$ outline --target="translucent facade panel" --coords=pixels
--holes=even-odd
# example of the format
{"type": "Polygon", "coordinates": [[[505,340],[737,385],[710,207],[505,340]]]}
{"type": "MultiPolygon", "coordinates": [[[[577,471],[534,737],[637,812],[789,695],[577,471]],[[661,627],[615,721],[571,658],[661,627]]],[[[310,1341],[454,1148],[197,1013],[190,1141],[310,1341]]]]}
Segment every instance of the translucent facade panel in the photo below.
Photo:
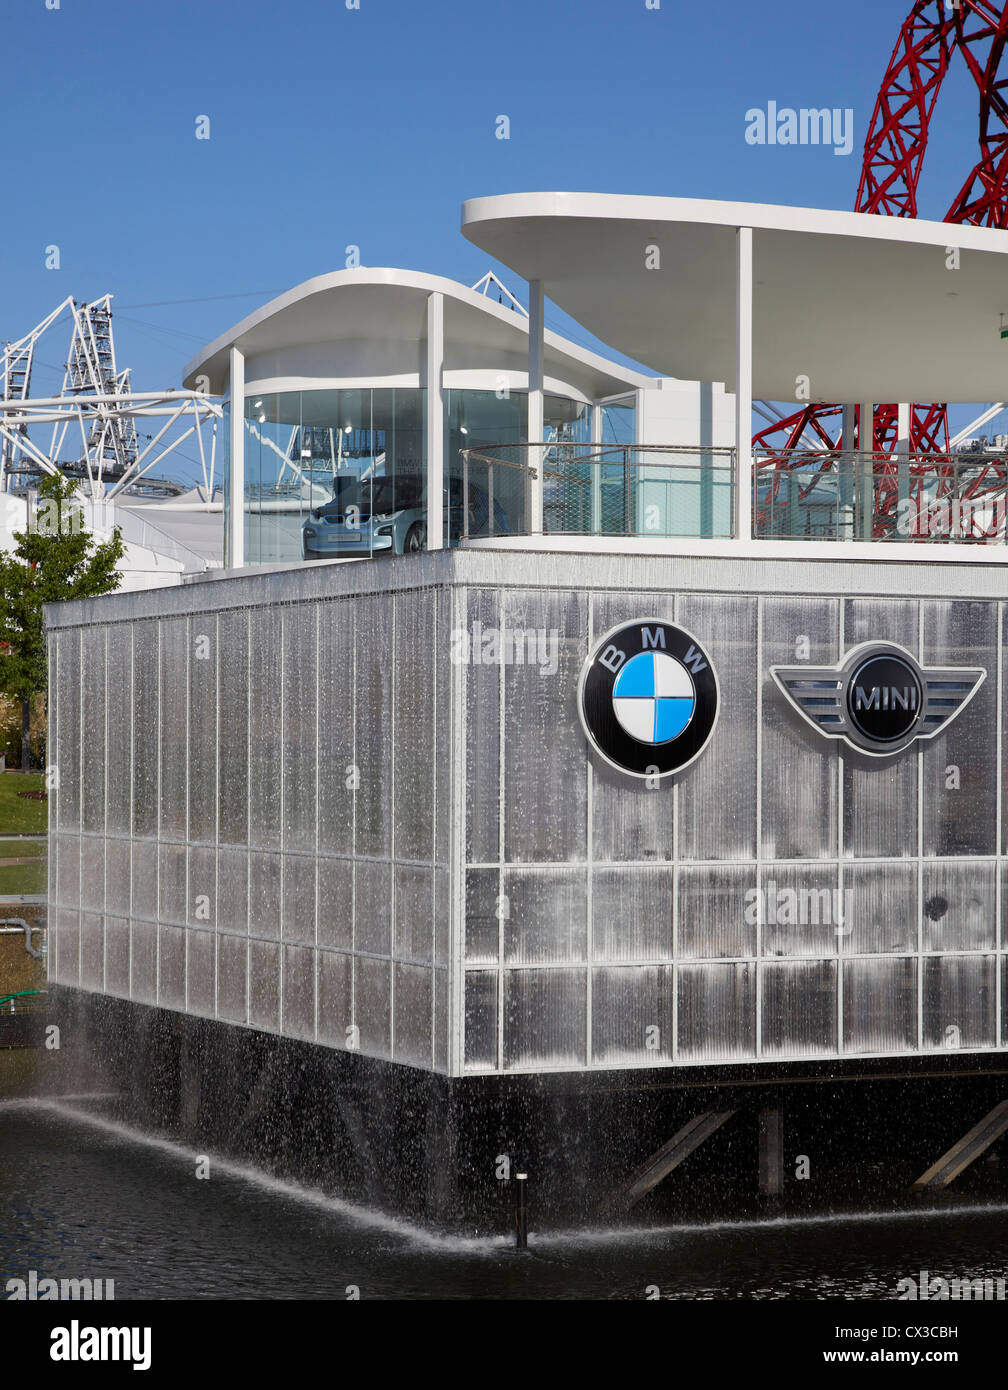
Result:
{"type": "Polygon", "coordinates": [[[61,834],[57,840],[57,901],[63,906],[79,908],[81,901],[81,855],[82,843],[79,838],[61,834]]]}
{"type": "Polygon", "coordinates": [[[160,926],[158,932],[158,1001],[163,1007],[181,1009],[186,1008],[186,933],[183,927],[160,926]]]}
{"type": "Polygon", "coordinates": [[[755,955],[757,937],[755,895],[755,867],[698,867],[680,869],[678,879],[678,932],[677,955],[681,959],[740,957],[755,955]]]}
{"type": "MultiPolygon", "coordinates": [[[[159,626],[159,666],[160,707],[164,717],[155,734],[159,759],[160,818],[158,824],[162,835],[183,840],[187,837],[188,774],[193,759],[188,744],[188,620],[183,618],[163,619],[159,626]]],[[[150,828],[157,833],[158,825],[150,828]]],[[[136,733],[142,738],[143,730],[136,733]]]]}
{"type": "Polygon", "coordinates": [[[57,803],[58,829],[79,831],[81,824],[81,744],[80,740],[81,718],[81,635],[79,630],[71,629],[60,633],[58,639],[56,684],[54,690],[54,703],[61,737],[59,747],[59,786],[57,803]]]}
{"type": "Polygon", "coordinates": [[[282,1031],[287,1036],[311,1040],[315,1033],[315,954],[313,948],[285,945],[283,952],[283,1018],[282,1031]]]}
{"type": "Polygon", "coordinates": [[[151,923],[134,920],[131,925],[131,981],[130,988],[131,998],[140,1002],[155,1003],[157,998],[157,926],[151,923]]]}
{"type": "MultiPolygon", "coordinates": [[[[203,842],[214,842],[217,837],[217,784],[219,761],[218,735],[219,691],[218,679],[219,647],[218,625],[215,615],[198,615],[191,620],[189,631],[188,708],[188,810],[190,839],[203,842]]],[[[234,719],[233,711],[223,711],[223,722],[234,719]]]]}
{"type": "Polygon", "coordinates": [[[452,898],[452,877],[447,867],[439,867],[434,870],[434,966],[446,966],[451,956],[453,903],[452,898]]]}
{"type": "Polygon", "coordinates": [[[436,1070],[446,1072],[449,1068],[449,1047],[452,1013],[449,986],[449,972],[445,969],[434,969],[434,1041],[433,1064],[436,1070]]]}
{"type": "Polygon", "coordinates": [[[277,943],[250,939],[248,945],[249,973],[249,1023],[254,1027],[273,1032],[279,1031],[280,1019],[280,947],[277,943]]]}
{"type": "Polygon", "coordinates": [[[350,949],[353,941],[353,888],[354,866],[351,860],[324,857],[319,860],[318,876],[317,929],[318,945],[326,947],[350,949]]]}
{"type": "Polygon", "coordinates": [[[80,912],[75,908],[59,907],[55,914],[58,965],[60,982],[69,985],[78,985],[80,978],[80,912]]]}
{"type": "Polygon", "coordinates": [[[222,843],[243,845],[248,843],[249,747],[250,726],[249,633],[249,616],[246,610],[221,613],[218,617],[219,754],[219,838],[222,843]]]}
{"type": "Polygon", "coordinates": [[[466,855],[470,862],[498,862],[500,858],[500,709],[502,682],[502,667],[499,663],[483,661],[483,655],[500,626],[499,595],[491,590],[468,591],[466,599],[466,622],[462,633],[453,633],[452,661],[465,664],[466,712],[466,855]]]}
{"type": "Polygon", "coordinates": [[[464,1016],[464,1064],[468,1070],[497,1070],[498,1059],[498,972],[492,971],[468,970],[465,975],[464,1016]]]}
{"type": "Polygon", "coordinates": [[[469,869],[466,874],[466,898],[464,947],[466,963],[475,964],[498,964],[500,956],[500,931],[502,919],[503,901],[500,891],[500,876],[497,869],[469,869]]]}
{"type": "Polygon", "coordinates": [[[250,936],[272,939],[280,937],[282,876],[281,859],[280,854],[262,853],[251,853],[249,867],[249,907],[248,920],[250,936]]]}
{"type": "Polygon", "coordinates": [[[80,982],[82,987],[98,990],[102,990],[104,979],[104,918],[98,914],[83,912],[80,917],[80,982]]]}
{"type": "MultiPolygon", "coordinates": [[[[106,948],[105,992],[122,997],[128,997],[130,990],[130,965],[131,935],[129,921],[122,917],[107,916],[105,920],[106,948]]],[[[67,980],[61,962],[59,979],[67,980]]],[[[62,928],[59,934],[62,939],[62,928]]]]}
{"type": "Polygon", "coordinates": [[[954,1050],[973,1047],[990,1047],[995,1045],[997,1008],[996,985],[996,962],[993,956],[927,958],[923,963],[923,1037],[925,1047],[940,1050],[954,1050]]]}
{"type": "Polygon", "coordinates": [[[891,863],[864,865],[844,865],[845,902],[847,913],[846,929],[842,937],[842,950],[845,955],[872,953],[902,953],[916,951],[918,946],[918,890],[916,865],[891,863]]]}
{"type": "Polygon", "coordinates": [[[506,860],[522,862],[577,861],[586,858],[587,808],[587,775],[584,740],[577,712],[577,686],[587,647],[587,601],[581,593],[503,592],[501,607],[501,656],[504,661],[505,714],[504,799],[506,860]]]}
{"type": "Polygon", "coordinates": [[[843,964],[843,1004],[844,1048],[845,1052],[883,1054],[915,1051],[917,1046],[917,960],[881,957],[877,959],[846,960],[843,964]]]}
{"type": "Polygon", "coordinates": [[[167,844],[161,843],[159,853],[160,860],[158,914],[159,921],[183,925],[187,921],[186,903],[187,850],[185,844],[167,844]]]}
{"type": "Polygon", "coordinates": [[[766,597],[762,609],[761,660],[762,696],[761,837],[763,858],[775,860],[835,858],[837,851],[837,745],[824,739],[801,718],[771,677],[771,668],[778,665],[833,664],[838,658],[839,612],[837,600],[766,597]]]}
{"type": "Polygon", "coordinates": [[[314,855],[284,854],[283,859],[283,893],[282,916],[283,940],[314,946],[316,939],[316,884],[317,860],[314,855]]]}
{"type": "Polygon", "coordinates": [[[940,601],[922,603],[922,658],[923,665],[981,667],[990,674],[974,697],[942,734],[923,744],[923,853],[943,856],[962,855],[989,855],[997,852],[997,782],[990,772],[989,752],[997,722],[997,610],[991,602],[940,601]],[[958,769],[958,787],[949,786],[951,766],[958,769]]]}
{"type": "Polygon", "coordinates": [[[347,601],[322,602],[319,609],[319,704],[318,761],[319,771],[318,842],[321,853],[352,853],[356,793],[352,787],[355,761],[354,725],[350,713],[354,706],[354,653],[355,605],[347,601]]]}
{"type": "MultiPolygon", "coordinates": [[[[132,689],[132,625],[124,623],[109,625],[107,641],[107,688],[115,693],[115,717],[107,719],[106,772],[107,798],[106,829],[109,834],[129,835],[132,827],[132,732],[133,712],[132,689]]],[[[60,744],[60,759],[62,763],[64,751],[62,738],[60,744]]],[[[63,634],[59,642],[62,649],[63,634]]]]}
{"type": "Polygon", "coordinates": [[[281,744],[283,733],[282,687],[278,681],[282,647],[282,611],[278,606],[251,609],[249,616],[249,697],[248,708],[249,760],[249,842],[255,848],[280,849],[282,835],[281,806],[281,744]]]}
{"type": "Polygon", "coordinates": [[[599,1065],[633,1064],[639,1066],[654,1065],[672,1059],[674,1038],[673,1005],[674,991],[671,967],[631,967],[594,969],[592,974],[592,1061],[599,1065]]]}
{"type": "Polygon", "coordinates": [[[433,936],[432,919],[433,897],[433,869],[414,865],[396,865],[394,871],[394,955],[399,960],[429,965],[433,964],[433,936]]]}
{"type": "Polygon", "coordinates": [[[187,923],[198,930],[214,928],[217,924],[216,851],[209,846],[190,845],[188,856],[187,923]]]}
{"type": "Polygon", "coordinates": [[[754,857],[756,825],[756,742],[753,735],[757,720],[756,693],[753,665],[757,620],[756,599],[723,595],[716,596],[685,594],[679,598],[677,622],[696,637],[708,654],[719,676],[720,708],[714,737],[701,757],[683,777],[678,788],[679,824],[678,852],[681,859],[738,860],[754,857]]]}
{"type": "Polygon", "coordinates": [[[188,931],[187,936],[187,986],[189,1011],[212,1018],[216,1011],[216,934],[205,931],[188,931]]]}
{"type": "Polygon", "coordinates": [[[761,918],[762,954],[770,956],[823,956],[836,954],[840,940],[849,924],[847,906],[851,896],[840,889],[837,865],[795,864],[770,863],[762,865],[757,904],[761,918]]]}
{"type": "Polygon", "coordinates": [[[131,840],[110,837],[105,843],[106,910],[114,914],[128,916],[131,908],[131,840]]]}
{"type": "Polygon", "coordinates": [[[391,1054],[391,962],[364,957],[355,956],[354,963],[355,1022],[359,1030],[360,1048],[368,1055],[388,1058],[391,1054]]]}
{"type": "Polygon", "coordinates": [[[82,766],[82,824],[85,831],[104,833],[105,827],[106,698],[105,656],[106,650],[106,630],[102,628],[85,628],[81,637],[82,683],[82,747],[85,751],[82,766]]]}
{"type": "Polygon", "coordinates": [[[356,870],[354,946],[356,950],[388,956],[391,952],[392,924],[392,865],[387,861],[358,860],[356,870]]]}
{"type": "Polygon", "coordinates": [[[713,1061],[755,1057],[755,967],[748,963],[681,966],[677,968],[677,997],[678,1057],[683,1060],[713,1061]]]}
{"type": "Polygon", "coordinates": [[[387,855],[391,852],[392,736],[393,625],[391,596],[369,596],[356,600],[356,690],[353,708],[353,717],[356,733],[356,766],[359,772],[359,785],[356,796],[355,852],[359,855],[387,855]]]}
{"type": "Polygon", "coordinates": [[[393,711],[394,738],[393,779],[394,850],[397,859],[431,860],[434,853],[434,710],[431,695],[434,684],[436,603],[433,591],[406,593],[395,597],[395,653],[393,711]]]}
{"type": "Polygon", "coordinates": [[[220,931],[247,935],[249,930],[249,855],[247,850],[222,846],[217,853],[217,903],[216,922],[220,931]]]}
{"type": "Polygon", "coordinates": [[[505,962],[510,965],[565,963],[585,961],[587,953],[587,899],[586,876],[583,870],[528,870],[506,869],[504,873],[504,899],[501,905],[505,962]]]}
{"type": "Polygon", "coordinates": [[[132,847],[131,914],[134,919],[157,920],[158,844],[153,840],[134,840],[132,847]]]}
{"type": "MultiPolygon", "coordinates": [[[[159,755],[161,735],[159,701],[159,624],[146,620],[133,623],[132,787],[133,833],[138,836],[151,836],[157,833],[159,802],[159,755]]],[[[176,742],[171,761],[174,765],[171,774],[175,779],[184,778],[185,761],[176,742]]],[[[167,719],[177,721],[181,706],[177,702],[165,705],[167,719]]],[[[175,799],[170,804],[174,807],[178,799],[178,780],[175,781],[175,799]]],[[[179,826],[178,814],[173,824],[179,826]]],[[[181,803],[184,820],[184,798],[181,803]]]]}
{"type": "Polygon", "coordinates": [[[344,1049],[349,1041],[347,1031],[352,1025],[352,958],[349,954],[320,950],[317,954],[317,1037],[319,1042],[344,1049]]]}
{"type": "Polygon", "coordinates": [[[968,861],[925,862],[923,866],[923,950],[928,951],[966,951],[995,949],[997,930],[996,868],[994,862],[968,861]]]}
{"type": "MultiPolygon", "coordinates": [[[[879,758],[858,754],[843,745],[843,832],[844,854],[856,857],[909,857],[917,854],[917,760],[912,754],[894,758],[879,758]]],[[[918,603],[891,599],[850,599],[843,603],[845,653],[863,642],[884,640],[899,643],[916,656],[918,651],[918,603]]]]}
{"type": "Polygon", "coordinates": [[[86,911],[104,912],[105,907],[105,868],[104,839],[99,836],[83,836],[79,842],[81,882],[79,906],[86,911]]]}
{"type": "Polygon", "coordinates": [[[837,1044],[837,964],[831,961],[767,962],[761,969],[761,1048],[763,1057],[835,1055],[837,1044]]]}
{"type": "Polygon", "coordinates": [[[629,869],[595,869],[592,875],[592,956],[596,961],[671,960],[673,943],[674,870],[670,868],[645,867],[629,869]]]}
{"type": "Polygon", "coordinates": [[[246,1024],[248,1016],[247,987],[248,965],[248,944],[247,939],[233,935],[222,935],[218,941],[218,976],[217,1015],[221,1020],[238,1024],[246,1024]]]}
{"type": "MultiPolygon", "coordinates": [[[[461,701],[454,682],[454,669],[448,661],[441,659],[434,663],[433,688],[435,704],[434,730],[435,788],[434,862],[446,867],[453,857],[451,838],[454,823],[452,770],[455,765],[455,751],[462,743],[455,726],[461,718],[461,701]]],[[[451,652],[456,597],[454,591],[446,592],[435,592],[435,641],[439,653],[451,652]]],[[[464,826],[468,817],[458,813],[464,826]]],[[[457,605],[463,605],[460,597],[457,605]]]]}
{"type": "Polygon", "coordinates": [[[504,1066],[506,1070],[539,1066],[554,1067],[586,1064],[587,1048],[587,974],[585,970],[553,969],[504,971],[504,1066]]]}
{"type": "Polygon", "coordinates": [[[396,962],[394,970],[394,1057],[398,1061],[430,1069],[432,1064],[433,970],[396,962]]]}
{"type": "Polygon", "coordinates": [[[318,607],[313,604],[299,604],[284,609],[282,627],[282,677],[283,717],[281,745],[283,768],[283,817],[284,847],[289,850],[312,852],[316,845],[316,767],[318,756],[317,701],[317,651],[318,607]]]}
{"type": "MultiPolygon", "coordinates": [[[[674,841],[674,792],[670,781],[664,780],[658,788],[642,796],[640,782],[622,776],[598,758],[592,762],[592,818],[593,856],[596,861],[668,861],[672,860],[674,841]]],[[[592,599],[592,645],[613,628],[645,616],[674,621],[675,597],[668,593],[595,594],[592,599]]]]}

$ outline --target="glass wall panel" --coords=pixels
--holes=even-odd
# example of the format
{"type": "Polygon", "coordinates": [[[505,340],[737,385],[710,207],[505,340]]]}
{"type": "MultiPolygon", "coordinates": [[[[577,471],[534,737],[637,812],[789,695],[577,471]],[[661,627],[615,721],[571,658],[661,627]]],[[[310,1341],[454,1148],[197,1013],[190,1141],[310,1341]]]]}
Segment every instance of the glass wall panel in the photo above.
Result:
{"type": "MultiPolygon", "coordinates": [[[[199,615],[191,621],[189,629],[188,780],[190,839],[211,844],[217,839],[217,779],[219,766],[223,777],[230,777],[230,767],[218,755],[218,664],[219,650],[218,623],[215,615],[199,615]]],[[[235,722],[235,713],[241,713],[224,709],[223,724],[235,722]]]]}
{"type": "Polygon", "coordinates": [[[246,939],[231,935],[222,935],[218,942],[218,988],[217,1007],[218,1017],[225,1021],[244,1024],[247,1020],[248,1010],[247,999],[248,943],[246,939]]]}
{"type": "Polygon", "coordinates": [[[394,967],[394,1058],[400,1062],[430,1069],[432,1062],[433,983],[433,970],[402,963],[396,963],[394,967]]]}
{"type": "Polygon", "coordinates": [[[837,852],[837,743],[823,739],[796,712],[770,675],[770,668],[777,665],[832,664],[838,659],[839,615],[837,600],[767,597],[762,608],[762,804],[761,825],[762,853],[765,859],[834,858],[837,852]]]}
{"type": "Polygon", "coordinates": [[[682,959],[742,957],[755,955],[757,914],[755,867],[717,867],[681,868],[678,880],[678,935],[677,956],[682,959]]]}
{"type": "Polygon", "coordinates": [[[285,945],[283,961],[283,1031],[285,1035],[308,1040],[315,1039],[315,950],[306,947],[285,945]]]}
{"type": "Polygon", "coordinates": [[[370,1056],[391,1057],[391,961],[354,956],[355,1022],[359,1030],[361,1050],[370,1056]]]}
{"type": "Polygon", "coordinates": [[[470,971],[465,972],[464,1027],[465,1031],[464,1060],[467,1070],[497,1070],[498,1006],[498,973],[494,971],[470,971]]]}
{"type": "Polygon", "coordinates": [[[504,898],[502,906],[505,963],[512,965],[578,962],[586,959],[587,937],[587,905],[586,876],[583,870],[508,870],[504,874],[504,898]]]}
{"type": "Polygon", "coordinates": [[[320,853],[352,853],[354,840],[355,767],[354,722],[348,713],[354,709],[355,696],[354,675],[355,603],[344,601],[330,601],[319,605],[319,778],[318,837],[320,853]]]}
{"type": "Polygon", "coordinates": [[[469,869],[466,874],[466,909],[464,949],[466,962],[473,964],[498,964],[500,955],[500,931],[505,905],[500,889],[500,876],[497,869],[469,869]]]}
{"type": "MultiPolygon", "coordinates": [[[[107,831],[111,834],[129,835],[131,828],[131,800],[132,770],[131,763],[133,710],[132,689],[132,623],[117,623],[109,626],[107,648],[107,688],[116,692],[116,717],[107,721],[106,779],[107,783],[107,831]]],[[[60,794],[60,824],[63,816],[63,790],[60,794]]],[[[60,761],[64,761],[63,742],[61,738],[60,761]]],[[[66,634],[60,634],[61,651],[66,634]]]]}
{"type": "Polygon", "coordinates": [[[844,1050],[853,1053],[896,1053],[914,1051],[917,1045],[917,960],[881,957],[877,959],[847,960],[843,965],[844,1050]]]}
{"type": "Polygon", "coordinates": [[[393,804],[395,858],[432,860],[434,849],[434,715],[431,693],[433,687],[435,652],[435,599],[433,590],[396,595],[394,602],[395,620],[395,668],[393,722],[395,731],[393,764],[394,792],[393,804]]]}
{"type": "Polygon", "coordinates": [[[965,951],[994,949],[996,945],[997,913],[994,863],[969,861],[925,862],[923,866],[923,950],[928,951],[965,951]]]}
{"type": "Polygon", "coordinates": [[[509,1069],[547,1066],[585,1065],[586,1058],[587,979],[585,970],[553,969],[506,970],[504,978],[504,1068],[509,1069]]]}
{"type": "Polygon", "coordinates": [[[755,1053],[755,967],[740,963],[679,966],[677,970],[678,1012],[678,1055],[682,1060],[709,1061],[754,1057],[755,1053]]]}
{"type": "MultiPolygon", "coordinates": [[[[159,631],[156,621],[142,621],[133,624],[132,786],[133,796],[133,832],[137,835],[155,835],[158,827],[160,730],[159,719],[159,631]]],[[[174,717],[180,707],[176,704],[168,707],[174,717]]],[[[176,758],[183,766],[184,777],[184,758],[176,758]]]]}
{"type": "MultiPolygon", "coordinates": [[[[446,490],[445,513],[449,543],[456,544],[462,535],[525,533],[525,470],[510,465],[522,462],[519,451],[503,450],[492,469],[480,459],[472,458],[469,465],[468,526],[464,514],[463,464],[460,451],[465,448],[478,452],[486,446],[517,445],[527,437],[527,394],[514,392],[501,399],[495,391],[449,389],[444,392],[444,425],[446,490]]],[[[547,431],[552,427],[552,420],[546,419],[547,431]]]]}
{"type": "Polygon", "coordinates": [[[995,958],[991,956],[952,957],[925,959],[923,980],[924,1002],[923,1033],[925,1046],[938,1050],[994,1046],[996,1031],[996,995],[995,958]]]}
{"type": "Polygon", "coordinates": [[[493,635],[500,630],[499,595],[494,591],[470,590],[466,594],[467,614],[466,628],[462,634],[453,633],[452,663],[459,661],[465,664],[466,704],[466,820],[467,856],[470,862],[497,862],[500,857],[499,832],[500,810],[500,710],[502,667],[499,662],[483,660],[484,648],[492,652],[493,635]]]}
{"type": "Polygon", "coordinates": [[[586,650],[588,608],[584,596],[574,593],[506,591],[502,603],[501,640],[507,644],[499,659],[504,663],[505,709],[505,858],[511,861],[583,860],[586,856],[587,787],[583,738],[576,707],[578,681],[586,650]]]}
{"type": "Polygon", "coordinates": [[[60,632],[58,639],[55,703],[60,740],[59,746],[60,782],[57,804],[58,825],[61,829],[78,831],[81,827],[81,796],[80,791],[81,769],[81,632],[77,629],[60,632]]]}
{"type": "MultiPolygon", "coordinates": [[[[882,758],[859,755],[844,744],[843,813],[844,854],[859,857],[909,857],[917,854],[917,760],[912,751],[896,758],[882,758]]],[[[918,647],[918,603],[888,599],[852,599],[844,602],[844,653],[863,642],[888,640],[900,644],[916,656],[918,647]]]]}
{"type": "Polygon", "coordinates": [[[249,632],[249,613],[245,610],[220,613],[218,620],[219,647],[220,733],[220,790],[219,835],[221,843],[243,845],[248,844],[249,744],[250,723],[249,632]]]}
{"type": "Polygon", "coordinates": [[[684,773],[679,784],[679,854],[682,859],[739,860],[755,857],[756,810],[756,678],[753,668],[757,614],[755,598],[685,594],[679,599],[677,622],[699,640],[716,668],[720,685],[720,707],[716,732],[701,758],[684,773]]]}
{"type": "Polygon", "coordinates": [[[284,847],[290,850],[309,852],[316,847],[316,764],[318,756],[317,703],[317,649],[318,605],[308,603],[294,605],[284,610],[282,627],[283,639],[283,721],[280,748],[283,760],[283,807],[284,847]]]}
{"type": "Polygon", "coordinates": [[[352,1025],[352,956],[343,953],[320,950],[317,954],[317,1034],[319,1042],[342,1048],[347,1047],[348,1037],[347,1031],[352,1025]]]}
{"type": "Polygon", "coordinates": [[[654,1065],[672,1059],[674,1035],[672,967],[635,967],[595,969],[592,973],[592,1061],[598,1065],[634,1064],[640,1066],[654,1065]]]}
{"type": "Polygon", "coordinates": [[[282,647],[282,610],[275,606],[252,609],[249,615],[249,843],[254,847],[277,849],[281,847],[281,741],[283,725],[282,694],[277,677],[282,647]]]}
{"type": "Polygon", "coordinates": [[[636,960],[668,960],[672,958],[673,934],[674,869],[661,867],[639,867],[631,869],[595,869],[592,876],[592,953],[595,960],[627,961],[636,960]]]}
{"type": "Polygon", "coordinates": [[[889,953],[915,952],[918,946],[918,891],[916,865],[891,864],[847,865],[844,870],[845,931],[842,936],[844,954],[889,953]]]}
{"type": "Polygon", "coordinates": [[[990,773],[990,751],[997,720],[997,611],[990,602],[939,601],[922,603],[923,636],[922,663],[926,665],[981,668],[990,673],[975,696],[944,733],[923,743],[923,842],[925,855],[988,855],[996,852],[998,783],[990,773]]]}
{"type": "Polygon", "coordinates": [[[92,627],[84,629],[81,642],[83,719],[82,746],[86,753],[82,768],[82,829],[103,833],[105,829],[106,693],[106,629],[92,627]]]}
{"type": "Polygon", "coordinates": [[[356,734],[355,764],[357,771],[355,850],[358,855],[388,855],[391,851],[391,826],[392,768],[391,764],[392,696],[392,664],[388,659],[374,660],[374,653],[389,653],[392,649],[392,602],[387,596],[362,596],[356,603],[356,694],[353,711],[356,734]]]}
{"type": "Polygon", "coordinates": [[[836,1053],[837,1015],[836,963],[828,961],[768,962],[761,969],[762,1009],[762,1056],[769,1057],[811,1056],[836,1053]]]}
{"type": "Polygon", "coordinates": [[[762,924],[762,953],[771,956],[817,956],[835,955],[847,926],[846,902],[851,899],[849,889],[846,900],[839,887],[837,865],[791,864],[770,863],[762,865],[758,903],[762,924]]]}

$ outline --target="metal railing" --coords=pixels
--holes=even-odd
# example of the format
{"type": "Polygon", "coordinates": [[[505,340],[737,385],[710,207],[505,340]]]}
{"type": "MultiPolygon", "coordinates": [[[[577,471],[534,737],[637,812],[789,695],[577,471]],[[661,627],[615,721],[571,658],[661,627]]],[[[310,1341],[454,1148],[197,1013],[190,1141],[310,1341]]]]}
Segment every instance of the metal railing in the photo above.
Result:
{"type": "Polygon", "coordinates": [[[482,446],[462,450],[463,537],[531,534],[531,486],[541,478],[543,495],[542,534],[589,536],[728,537],[732,535],[736,473],[734,449],[632,444],[597,445],[561,442],[482,446]]]}
{"type": "MultiPolygon", "coordinates": [[[[705,539],[734,537],[737,476],[734,449],[639,444],[601,445],[555,442],[484,446],[462,450],[462,539],[532,534],[531,487],[541,479],[543,498],[541,534],[705,539]]],[[[754,454],[751,533],[756,540],[801,540],[1005,544],[1008,539],[1008,457],[988,453],[900,454],[794,450],[784,454],[754,454]]]]}
{"type": "Polygon", "coordinates": [[[917,453],[887,454],[850,451],[792,451],[785,455],[757,455],[754,468],[753,533],[759,539],[857,540],[887,542],[1005,544],[1006,502],[1008,498],[1008,463],[1004,456],[982,453],[917,453]]]}

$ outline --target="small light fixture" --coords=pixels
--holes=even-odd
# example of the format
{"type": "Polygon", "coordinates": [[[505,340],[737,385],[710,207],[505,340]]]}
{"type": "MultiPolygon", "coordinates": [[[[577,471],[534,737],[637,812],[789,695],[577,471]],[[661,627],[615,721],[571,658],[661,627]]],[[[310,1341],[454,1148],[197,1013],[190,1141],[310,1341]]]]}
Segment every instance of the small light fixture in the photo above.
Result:
{"type": "Polygon", "coordinates": [[[258,408],[262,406],[262,399],[259,399],[254,402],[254,408],[258,408]]]}
{"type": "Polygon", "coordinates": [[[261,413],[258,418],[258,423],[263,423],[266,421],[266,417],[265,413],[261,413]]]}
{"type": "Polygon", "coordinates": [[[348,423],[344,428],[344,433],[349,435],[352,431],[352,425],[348,423]]]}
{"type": "Polygon", "coordinates": [[[460,433],[463,435],[468,435],[468,429],[464,426],[460,426],[460,433]]]}
{"type": "Polygon", "coordinates": [[[311,458],[311,453],[310,449],[302,449],[301,454],[301,458],[311,458]]]}

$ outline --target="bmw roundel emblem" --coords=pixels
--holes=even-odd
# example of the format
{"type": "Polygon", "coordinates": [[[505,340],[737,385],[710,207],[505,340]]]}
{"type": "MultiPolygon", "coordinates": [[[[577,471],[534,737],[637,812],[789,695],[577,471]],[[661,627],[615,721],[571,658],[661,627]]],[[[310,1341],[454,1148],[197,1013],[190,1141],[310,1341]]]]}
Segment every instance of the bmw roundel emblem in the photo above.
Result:
{"type": "Polygon", "coordinates": [[[701,754],[711,737],[718,715],[719,691],[716,673],[709,657],[692,635],[674,624],[655,619],[641,619],[610,630],[596,644],[583,669],[578,691],[578,708],[584,732],[596,752],[614,768],[637,777],[666,776],[681,771],[701,754]]]}

